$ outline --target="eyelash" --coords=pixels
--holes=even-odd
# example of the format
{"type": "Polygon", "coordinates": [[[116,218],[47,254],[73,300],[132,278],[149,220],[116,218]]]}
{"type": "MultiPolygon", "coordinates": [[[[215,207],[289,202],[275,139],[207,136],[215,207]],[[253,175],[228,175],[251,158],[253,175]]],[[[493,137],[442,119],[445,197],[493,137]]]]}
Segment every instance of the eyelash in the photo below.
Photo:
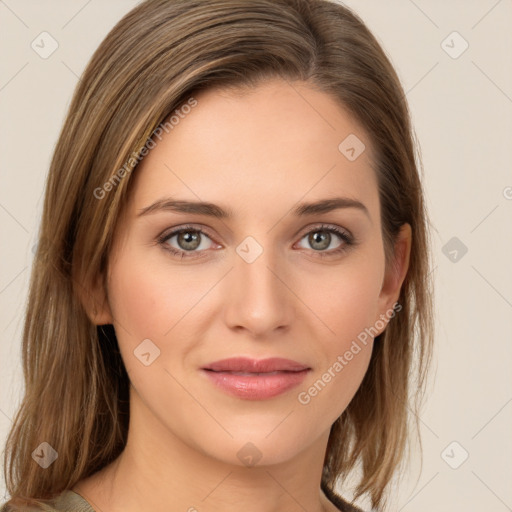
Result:
{"type": "MultiPolygon", "coordinates": [[[[328,251],[317,251],[311,249],[318,257],[322,258],[334,256],[342,254],[352,246],[356,245],[356,241],[354,237],[345,231],[340,229],[336,226],[321,224],[308,231],[301,236],[300,240],[312,233],[319,232],[327,232],[336,234],[343,242],[340,246],[335,249],[328,251]]],[[[190,231],[204,235],[210,239],[213,239],[209,234],[202,229],[190,225],[186,225],[172,231],[164,233],[157,238],[157,242],[165,250],[169,252],[173,255],[181,259],[188,258],[199,258],[203,256],[197,256],[202,252],[206,252],[206,250],[200,251],[189,251],[179,250],[166,243],[174,236],[184,232],[190,231]]]]}

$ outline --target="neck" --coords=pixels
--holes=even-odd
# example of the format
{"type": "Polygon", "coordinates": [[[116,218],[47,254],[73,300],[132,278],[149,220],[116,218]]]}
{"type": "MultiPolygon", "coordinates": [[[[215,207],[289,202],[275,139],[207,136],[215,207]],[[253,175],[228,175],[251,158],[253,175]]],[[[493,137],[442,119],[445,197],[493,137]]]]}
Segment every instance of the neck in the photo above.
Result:
{"type": "Polygon", "coordinates": [[[328,438],[328,432],[288,460],[266,465],[245,465],[239,461],[231,463],[213,458],[200,449],[186,443],[186,434],[178,435],[172,432],[147,409],[132,388],[129,433],[125,449],[115,461],[91,477],[79,483],[74,489],[86,499],[97,511],[124,512],[147,510],[154,512],[184,511],[191,512],[227,512],[243,510],[247,512],[276,512],[285,510],[291,512],[321,512],[337,510],[321,491],[320,485],[324,456],[328,438]]]}

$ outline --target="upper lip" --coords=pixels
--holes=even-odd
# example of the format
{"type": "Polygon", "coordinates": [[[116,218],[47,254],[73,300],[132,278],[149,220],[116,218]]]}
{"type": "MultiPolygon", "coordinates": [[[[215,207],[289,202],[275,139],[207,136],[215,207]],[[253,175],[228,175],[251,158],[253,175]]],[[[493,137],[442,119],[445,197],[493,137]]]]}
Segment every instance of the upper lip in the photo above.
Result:
{"type": "Polygon", "coordinates": [[[235,357],[216,361],[207,365],[202,369],[221,372],[220,371],[244,372],[251,373],[263,373],[279,371],[285,371],[296,372],[310,369],[309,367],[293,360],[282,358],[270,358],[259,360],[243,357],[235,357]]]}

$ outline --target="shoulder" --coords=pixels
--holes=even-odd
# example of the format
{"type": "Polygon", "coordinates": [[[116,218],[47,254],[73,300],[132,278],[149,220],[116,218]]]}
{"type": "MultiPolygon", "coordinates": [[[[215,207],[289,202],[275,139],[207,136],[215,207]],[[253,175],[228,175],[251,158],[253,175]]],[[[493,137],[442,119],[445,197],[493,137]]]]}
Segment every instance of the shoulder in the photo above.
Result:
{"type": "Polygon", "coordinates": [[[78,494],[70,490],[65,490],[51,500],[44,504],[42,503],[37,507],[22,507],[8,504],[7,502],[0,506],[0,512],[95,512],[91,505],[83,498],[78,494]]]}

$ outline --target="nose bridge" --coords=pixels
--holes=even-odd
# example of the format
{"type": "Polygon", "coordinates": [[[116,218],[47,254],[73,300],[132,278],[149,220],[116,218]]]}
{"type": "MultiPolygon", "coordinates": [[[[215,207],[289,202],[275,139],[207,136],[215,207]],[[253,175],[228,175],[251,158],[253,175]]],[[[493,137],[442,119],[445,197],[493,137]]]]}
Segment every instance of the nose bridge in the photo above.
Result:
{"type": "Polygon", "coordinates": [[[229,277],[229,285],[226,315],[226,321],[232,327],[244,328],[250,331],[255,335],[270,334],[273,330],[284,327],[290,324],[294,310],[293,303],[293,296],[284,284],[284,276],[280,276],[280,271],[283,267],[276,252],[270,246],[265,247],[250,236],[237,246],[234,258],[234,267],[229,277]]]}

